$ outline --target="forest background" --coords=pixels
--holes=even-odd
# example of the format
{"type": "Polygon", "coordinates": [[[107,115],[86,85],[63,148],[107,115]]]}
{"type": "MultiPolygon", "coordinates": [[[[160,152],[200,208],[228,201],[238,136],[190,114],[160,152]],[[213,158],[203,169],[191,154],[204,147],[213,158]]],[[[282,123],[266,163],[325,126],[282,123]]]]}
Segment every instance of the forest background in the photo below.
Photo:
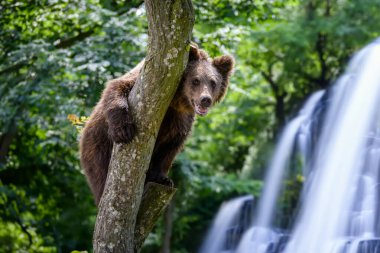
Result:
{"type": "MultiPolygon", "coordinates": [[[[100,96],[106,81],[121,75],[137,64],[145,55],[147,36],[147,25],[143,1],[103,0],[5,0],[0,2],[0,252],[69,252],[73,250],[91,251],[92,233],[97,211],[79,164],[78,151],[78,140],[83,123],[100,96]]],[[[327,88],[342,72],[353,53],[380,35],[380,0],[193,0],[196,17],[193,40],[213,57],[223,54],[232,54],[236,59],[236,68],[226,100],[215,107],[207,117],[198,118],[191,137],[187,142],[185,150],[177,158],[171,176],[179,189],[168,211],[145,243],[143,252],[159,252],[163,245],[165,231],[172,230],[171,252],[179,253],[196,252],[218,207],[224,200],[244,194],[258,195],[274,143],[284,124],[295,115],[306,98],[314,91],[327,88]]],[[[285,211],[297,197],[297,186],[303,178],[297,176],[281,204],[285,211]]]]}

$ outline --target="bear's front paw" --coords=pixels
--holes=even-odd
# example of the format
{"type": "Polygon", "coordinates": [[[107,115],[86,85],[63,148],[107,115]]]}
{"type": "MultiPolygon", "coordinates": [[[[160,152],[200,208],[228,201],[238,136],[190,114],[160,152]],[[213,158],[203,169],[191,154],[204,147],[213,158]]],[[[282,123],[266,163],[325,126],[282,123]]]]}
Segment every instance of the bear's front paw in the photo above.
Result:
{"type": "Polygon", "coordinates": [[[108,120],[109,126],[108,133],[112,141],[116,143],[127,143],[131,142],[131,141],[136,134],[136,126],[133,121],[132,118],[128,112],[125,108],[118,108],[112,110],[108,112],[108,120]]]}
{"type": "Polygon", "coordinates": [[[109,130],[109,135],[113,142],[118,143],[127,143],[131,142],[133,138],[136,134],[136,127],[134,123],[126,123],[124,122],[118,126],[110,127],[109,130]]]}

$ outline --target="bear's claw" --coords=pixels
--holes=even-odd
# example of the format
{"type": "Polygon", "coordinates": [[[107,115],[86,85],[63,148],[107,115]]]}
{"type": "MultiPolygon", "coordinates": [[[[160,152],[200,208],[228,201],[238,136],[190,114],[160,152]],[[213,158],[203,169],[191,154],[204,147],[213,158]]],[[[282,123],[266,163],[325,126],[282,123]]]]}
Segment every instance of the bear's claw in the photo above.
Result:
{"type": "Polygon", "coordinates": [[[160,176],[159,179],[158,177],[156,182],[160,184],[165,185],[172,188],[174,187],[174,185],[173,181],[169,178],[164,176],[160,176]]]}
{"type": "Polygon", "coordinates": [[[172,180],[162,173],[158,174],[152,174],[148,172],[145,183],[152,182],[159,183],[157,184],[165,185],[169,187],[174,187],[174,184],[172,180]]]}

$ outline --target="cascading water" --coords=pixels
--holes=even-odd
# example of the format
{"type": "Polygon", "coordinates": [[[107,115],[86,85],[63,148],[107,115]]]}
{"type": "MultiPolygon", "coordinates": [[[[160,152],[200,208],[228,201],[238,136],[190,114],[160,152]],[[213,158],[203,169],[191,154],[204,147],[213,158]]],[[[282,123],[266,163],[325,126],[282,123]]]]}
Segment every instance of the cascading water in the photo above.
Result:
{"type": "MultiPolygon", "coordinates": [[[[374,43],[363,50],[356,56],[345,75],[341,79],[342,86],[337,89],[333,95],[332,104],[328,112],[324,128],[320,139],[312,168],[313,175],[308,181],[300,214],[293,232],[291,241],[286,249],[285,253],[311,253],[332,252],[336,246],[335,241],[341,241],[342,237],[348,236],[347,231],[353,219],[355,206],[370,195],[368,188],[375,187],[378,177],[370,177],[364,173],[363,169],[376,171],[380,168],[363,168],[368,144],[367,137],[373,129],[374,124],[377,120],[378,108],[378,103],[380,96],[380,73],[377,68],[380,64],[380,43],[374,43]],[[358,186],[363,186],[363,190],[359,192],[358,186]],[[371,184],[367,181],[376,181],[371,184]]],[[[374,235],[374,225],[373,229],[365,228],[365,235],[374,235]]],[[[367,209],[359,212],[372,212],[374,217],[376,211],[367,209]]]]}
{"type": "MultiPolygon", "coordinates": [[[[238,246],[227,252],[247,253],[380,253],[380,223],[379,218],[380,170],[380,106],[378,102],[380,98],[380,41],[379,39],[362,50],[355,56],[346,72],[325,96],[322,91],[315,93],[308,101],[295,119],[286,126],[276,148],[266,176],[264,188],[252,226],[246,230],[238,246]],[[273,228],[273,220],[284,177],[294,155],[294,149],[301,156],[304,166],[305,181],[298,215],[295,218],[294,225],[291,232],[273,228]],[[315,113],[324,101],[328,100],[327,110],[323,109],[324,113],[315,113]]],[[[202,253],[225,252],[221,249],[210,251],[208,245],[204,244],[202,253]]],[[[220,228],[216,230],[226,238],[226,231],[220,228]]],[[[214,234],[213,241],[218,241],[214,234]]]]}
{"type": "Polygon", "coordinates": [[[264,189],[259,204],[257,218],[255,222],[255,226],[265,227],[269,227],[271,224],[273,214],[275,210],[275,206],[281,187],[281,182],[283,181],[285,169],[288,165],[297,137],[300,127],[304,124],[310,121],[314,110],[318,102],[321,98],[324,92],[320,91],[311,96],[297,117],[290,122],[285,128],[276,147],[265,181],[264,189]]]}
{"type": "Polygon", "coordinates": [[[249,224],[251,220],[252,214],[252,208],[253,196],[243,196],[229,201],[223,204],[218,213],[216,217],[205,241],[199,253],[211,253],[228,252],[228,250],[235,248],[240,238],[241,234],[246,228],[249,224]]]}
{"type": "MultiPolygon", "coordinates": [[[[297,137],[300,127],[306,124],[310,125],[312,120],[312,116],[316,106],[324,94],[324,91],[319,91],[309,98],[300,112],[297,118],[290,122],[281,135],[279,143],[274,153],[270,168],[266,178],[264,190],[259,205],[258,217],[253,228],[246,232],[244,238],[252,238],[247,234],[254,234],[255,241],[244,239],[243,240],[250,244],[250,248],[256,248],[256,252],[266,252],[262,250],[258,251],[259,248],[267,248],[276,241],[281,241],[285,237],[269,229],[272,222],[272,219],[278,196],[281,189],[281,182],[284,178],[285,170],[289,163],[293,149],[297,141],[297,137]]],[[[212,227],[199,253],[208,253],[227,252],[228,247],[223,246],[229,237],[229,231],[236,227],[236,217],[245,212],[238,209],[247,201],[247,197],[241,197],[226,203],[222,206],[216,217],[212,227]]],[[[252,224],[246,224],[245,227],[240,224],[240,234],[252,224]]],[[[310,134],[305,132],[303,136],[305,141],[310,139],[310,134]]],[[[235,242],[235,250],[237,245],[235,242]]]]}
{"type": "Polygon", "coordinates": [[[254,225],[245,235],[237,251],[239,253],[244,253],[246,248],[248,248],[256,253],[265,253],[275,243],[283,238],[283,235],[275,232],[270,228],[272,224],[272,219],[274,214],[277,201],[286,169],[288,167],[292,152],[296,143],[297,137],[300,127],[304,124],[308,124],[311,120],[312,115],[315,108],[324,93],[323,91],[320,91],[311,96],[297,117],[290,122],[284,129],[274,153],[265,181],[264,189],[258,206],[258,211],[254,225]],[[254,241],[250,239],[254,237],[254,241]]]}

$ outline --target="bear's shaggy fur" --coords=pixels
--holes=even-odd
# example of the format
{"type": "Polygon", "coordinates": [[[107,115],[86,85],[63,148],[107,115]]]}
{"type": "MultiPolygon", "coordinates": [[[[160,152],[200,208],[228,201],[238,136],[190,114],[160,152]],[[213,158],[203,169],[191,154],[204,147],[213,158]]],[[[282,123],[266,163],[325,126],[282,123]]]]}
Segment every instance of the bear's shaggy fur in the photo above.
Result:
{"type": "MultiPolygon", "coordinates": [[[[165,115],[159,131],[147,174],[146,182],[151,181],[163,184],[172,185],[171,179],[167,178],[167,174],[176,155],[180,151],[185,140],[191,131],[194,120],[195,114],[202,115],[207,114],[209,107],[222,99],[226,92],[229,82],[229,78],[233,70],[234,61],[231,56],[222,56],[211,60],[204,51],[192,46],[190,50],[189,60],[176,93],[165,115]]],[[[80,142],[80,155],[81,163],[97,204],[98,204],[104,189],[113,143],[129,143],[136,133],[136,128],[129,110],[127,97],[137,79],[143,64],[143,61],[128,73],[121,77],[110,81],[103,92],[100,100],[91,115],[83,130],[80,142]]]]}

